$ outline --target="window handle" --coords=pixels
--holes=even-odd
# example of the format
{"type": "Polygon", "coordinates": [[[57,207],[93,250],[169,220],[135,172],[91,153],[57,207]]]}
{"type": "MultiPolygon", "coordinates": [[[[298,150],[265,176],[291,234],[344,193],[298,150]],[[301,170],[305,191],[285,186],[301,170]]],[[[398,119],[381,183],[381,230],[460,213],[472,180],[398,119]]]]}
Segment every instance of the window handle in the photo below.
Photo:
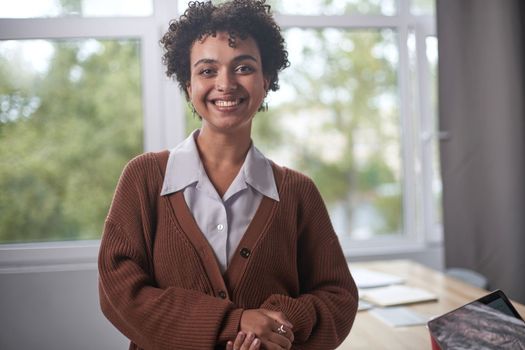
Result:
{"type": "Polygon", "coordinates": [[[436,138],[440,141],[446,141],[450,140],[451,136],[449,131],[443,131],[442,130],[435,132],[431,132],[427,131],[421,133],[421,140],[426,143],[431,141],[436,138]]]}

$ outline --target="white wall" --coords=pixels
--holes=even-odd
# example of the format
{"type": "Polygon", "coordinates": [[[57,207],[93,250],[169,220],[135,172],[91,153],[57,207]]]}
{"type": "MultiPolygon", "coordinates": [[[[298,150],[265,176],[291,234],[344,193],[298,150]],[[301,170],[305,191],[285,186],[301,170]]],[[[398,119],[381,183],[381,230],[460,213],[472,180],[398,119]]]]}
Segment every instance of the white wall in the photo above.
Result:
{"type": "Polygon", "coordinates": [[[5,350],[43,349],[48,350],[120,350],[128,348],[128,342],[104,317],[100,310],[98,299],[97,270],[93,270],[16,273],[0,273],[0,349],[5,350]]]}

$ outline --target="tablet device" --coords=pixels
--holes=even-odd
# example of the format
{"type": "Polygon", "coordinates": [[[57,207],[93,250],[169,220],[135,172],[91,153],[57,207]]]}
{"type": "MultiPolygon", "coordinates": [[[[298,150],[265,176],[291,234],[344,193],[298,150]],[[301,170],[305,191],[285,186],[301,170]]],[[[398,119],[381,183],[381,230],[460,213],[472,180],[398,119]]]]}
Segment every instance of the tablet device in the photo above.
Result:
{"type": "Polygon", "coordinates": [[[452,349],[521,349],[525,350],[525,322],[502,291],[497,290],[483,297],[429,321],[427,325],[432,337],[433,349],[447,350],[452,349]]]}

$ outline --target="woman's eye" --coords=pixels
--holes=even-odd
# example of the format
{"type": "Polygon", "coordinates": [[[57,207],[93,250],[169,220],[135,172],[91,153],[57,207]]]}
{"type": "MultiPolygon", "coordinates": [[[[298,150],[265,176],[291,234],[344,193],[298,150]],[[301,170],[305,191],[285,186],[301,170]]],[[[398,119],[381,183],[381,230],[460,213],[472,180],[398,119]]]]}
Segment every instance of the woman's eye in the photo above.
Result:
{"type": "Polygon", "coordinates": [[[254,71],[253,67],[247,66],[242,65],[244,66],[239,66],[236,70],[237,72],[242,73],[250,73],[254,71]]]}
{"type": "Polygon", "coordinates": [[[213,70],[209,68],[205,68],[205,69],[200,70],[199,74],[203,76],[209,76],[213,75],[214,71],[213,70]]]}

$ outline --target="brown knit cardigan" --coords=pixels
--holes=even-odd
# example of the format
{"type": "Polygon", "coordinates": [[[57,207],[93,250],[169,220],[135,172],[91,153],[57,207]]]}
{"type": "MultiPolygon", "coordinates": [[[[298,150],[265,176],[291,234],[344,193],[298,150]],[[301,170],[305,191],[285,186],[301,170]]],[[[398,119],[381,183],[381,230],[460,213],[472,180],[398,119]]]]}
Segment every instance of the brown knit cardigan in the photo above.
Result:
{"type": "Polygon", "coordinates": [[[357,306],[357,291],[320,194],[311,180],[298,172],[272,164],[280,198],[279,202],[264,197],[226,272],[222,275],[212,249],[195,222],[181,192],[160,197],[168,151],[156,153],[147,153],[137,157],[128,163],[119,181],[105,225],[99,255],[99,281],[100,301],[103,313],[131,342],[130,349],[197,349],[201,350],[223,348],[227,340],[233,340],[239,330],[240,318],[244,309],[264,308],[283,312],[294,326],[294,349],[335,349],[348,334],[355,318],[357,306]]]}

